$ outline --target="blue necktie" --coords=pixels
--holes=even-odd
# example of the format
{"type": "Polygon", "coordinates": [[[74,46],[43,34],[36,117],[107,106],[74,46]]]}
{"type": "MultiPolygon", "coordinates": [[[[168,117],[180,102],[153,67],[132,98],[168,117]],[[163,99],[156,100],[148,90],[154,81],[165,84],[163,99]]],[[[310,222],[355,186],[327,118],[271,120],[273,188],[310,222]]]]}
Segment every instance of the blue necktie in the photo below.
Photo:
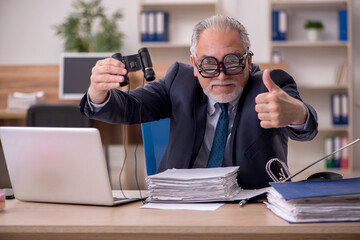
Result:
{"type": "Polygon", "coordinates": [[[228,121],[227,103],[219,103],[219,105],[222,111],[220,115],[216,126],[215,133],[211,150],[209,158],[207,165],[207,168],[220,167],[222,167],[223,160],[226,142],[227,138],[228,126],[229,119],[228,121]]]}

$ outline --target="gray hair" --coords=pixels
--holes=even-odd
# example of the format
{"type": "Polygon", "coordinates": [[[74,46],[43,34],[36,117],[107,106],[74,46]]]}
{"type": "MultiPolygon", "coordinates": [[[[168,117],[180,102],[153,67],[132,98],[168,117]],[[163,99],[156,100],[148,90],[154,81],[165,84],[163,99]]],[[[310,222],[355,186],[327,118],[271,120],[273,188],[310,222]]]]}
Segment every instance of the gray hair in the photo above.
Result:
{"type": "Polygon", "coordinates": [[[227,31],[234,30],[238,32],[240,36],[245,47],[246,48],[250,48],[250,42],[246,28],[238,21],[236,19],[228,17],[229,16],[216,15],[201,21],[194,27],[192,36],[191,40],[191,44],[190,51],[193,56],[195,56],[196,52],[196,48],[198,43],[198,40],[200,36],[203,31],[209,29],[216,30],[220,30],[227,31]]]}

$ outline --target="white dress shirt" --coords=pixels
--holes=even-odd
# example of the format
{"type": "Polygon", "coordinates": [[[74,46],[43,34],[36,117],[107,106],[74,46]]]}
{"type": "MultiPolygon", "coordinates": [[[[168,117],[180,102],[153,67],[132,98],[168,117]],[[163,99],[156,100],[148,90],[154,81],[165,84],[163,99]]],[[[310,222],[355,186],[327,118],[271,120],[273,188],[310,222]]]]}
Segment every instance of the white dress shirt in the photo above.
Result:
{"type": "MultiPolygon", "coordinates": [[[[193,168],[206,168],[211,149],[215,132],[216,125],[221,113],[221,109],[218,103],[209,98],[208,97],[208,102],[206,124],[206,128],[204,138],[198,154],[194,164],[193,168]]],[[[228,104],[228,116],[229,120],[227,141],[226,143],[224,155],[224,162],[231,163],[233,162],[229,159],[230,155],[230,148],[228,143],[230,138],[233,125],[239,101],[240,96],[233,101],[228,104]]]]}

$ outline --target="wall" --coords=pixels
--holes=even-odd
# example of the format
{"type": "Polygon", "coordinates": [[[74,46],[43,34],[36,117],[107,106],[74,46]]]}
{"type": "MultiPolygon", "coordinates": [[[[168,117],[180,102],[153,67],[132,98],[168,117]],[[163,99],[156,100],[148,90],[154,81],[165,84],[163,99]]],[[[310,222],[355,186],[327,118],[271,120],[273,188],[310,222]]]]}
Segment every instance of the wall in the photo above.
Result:
{"type": "MultiPolygon", "coordinates": [[[[52,1],[44,0],[0,0],[0,65],[54,64],[58,64],[59,60],[59,56],[62,51],[62,41],[56,36],[52,26],[61,23],[71,9],[72,0],[56,0],[52,1]]],[[[223,0],[223,13],[238,19],[247,27],[252,43],[252,49],[255,53],[254,60],[260,62],[265,62],[269,60],[269,24],[268,0],[247,1],[243,0],[223,0]]],[[[123,21],[120,23],[120,27],[126,35],[122,52],[125,54],[131,54],[137,51],[138,35],[136,30],[137,26],[137,19],[138,1],[118,0],[103,0],[104,6],[110,14],[113,9],[123,9],[124,17],[123,21]]],[[[353,40],[353,50],[354,66],[360,65],[360,31],[355,31],[359,28],[354,23],[353,40]]],[[[354,67],[354,83],[355,101],[360,102],[360,68],[354,67]]],[[[353,23],[360,22],[360,1],[353,1],[353,23]]],[[[360,124],[355,124],[360,121],[360,112],[359,108],[355,108],[355,123],[354,125],[355,131],[354,137],[360,137],[360,124]]],[[[356,158],[360,160],[360,147],[357,146],[356,154],[356,158]]],[[[358,165],[360,169],[360,161],[357,161],[358,165]]]]}
{"type": "Polygon", "coordinates": [[[269,8],[268,0],[244,1],[246,0],[223,0],[223,11],[224,15],[228,15],[239,20],[247,29],[251,43],[251,48],[255,55],[253,56],[254,61],[259,62],[267,62],[270,60],[269,41],[268,42],[270,25],[268,21],[269,17],[269,13],[268,6],[269,8]]]}
{"type": "MultiPolygon", "coordinates": [[[[58,0],[54,1],[40,0],[10,0],[0,0],[0,65],[43,64],[58,64],[63,42],[56,34],[53,26],[61,23],[72,9],[72,0],[58,0]]],[[[115,9],[122,9],[124,16],[120,24],[120,28],[125,34],[123,50],[124,54],[130,54],[137,51],[138,34],[134,30],[137,26],[137,13],[138,5],[137,1],[115,0],[103,0],[103,4],[107,14],[112,14],[115,9]]]]}
{"type": "MultiPolygon", "coordinates": [[[[72,9],[72,0],[58,0],[54,1],[40,0],[0,0],[0,65],[45,64],[58,64],[63,42],[55,33],[53,26],[63,22],[63,20],[72,9]]],[[[223,0],[223,13],[238,19],[246,26],[249,32],[253,50],[257,61],[264,62],[269,59],[267,35],[268,37],[268,23],[259,26],[254,23],[268,19],[267,0],[247,1],[227,0],[223,0]],[[257,9],[257,14],[253,14],[249,9],[257,9]],[[264,19],[259,21],[259,16],[264,19]]],[[[121,30],[125,33],[124,45],[122,51],[125,54],[132,54],[137,51],[138,35],[136,29],[138,25],[137,19],[138,1],[114,0],[103,0],[104,7],[110,15],[114,9],[123,9],[124,18],[119,25],[121,30]]]]}

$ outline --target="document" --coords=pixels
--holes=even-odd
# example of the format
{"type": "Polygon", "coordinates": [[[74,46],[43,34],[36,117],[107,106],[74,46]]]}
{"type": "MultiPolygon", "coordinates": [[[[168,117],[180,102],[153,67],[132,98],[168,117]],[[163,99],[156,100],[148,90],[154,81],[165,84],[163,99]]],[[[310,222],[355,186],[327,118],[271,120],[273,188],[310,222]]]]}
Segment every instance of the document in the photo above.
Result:
{"type": "Polygon", "coordinates": [[[238,166],[234,167],[209,168],[187,169],[170,169],[158,174],[152,175],[147,177],[148,191],[149,197],[147,198],[147,202],[200,202],[221,202],[246,200],[266,192],[266,189],[254,190],[243,190],[237,183],[238,166]]]}
{"type": "Polygon", "coordinates": [[[15,92],[8,95],[8,100],[7,111],[12,112],[23,112],[27,111],[30,106],[42,102],[44,98],[44,93],[43,91],[39,91],[37,92],[29,93],[15,92]]]}
{"type": "Polygon", "coordinates": [[[314,181],[293,182],[275,183],[270,183],[272,187],[268,190],[266,206],[277,215],[289,222],[293,223],[308,222],[328,222],[351,221],[360,221],[360,178],[351,178],[349,179],[314,181]]]}

